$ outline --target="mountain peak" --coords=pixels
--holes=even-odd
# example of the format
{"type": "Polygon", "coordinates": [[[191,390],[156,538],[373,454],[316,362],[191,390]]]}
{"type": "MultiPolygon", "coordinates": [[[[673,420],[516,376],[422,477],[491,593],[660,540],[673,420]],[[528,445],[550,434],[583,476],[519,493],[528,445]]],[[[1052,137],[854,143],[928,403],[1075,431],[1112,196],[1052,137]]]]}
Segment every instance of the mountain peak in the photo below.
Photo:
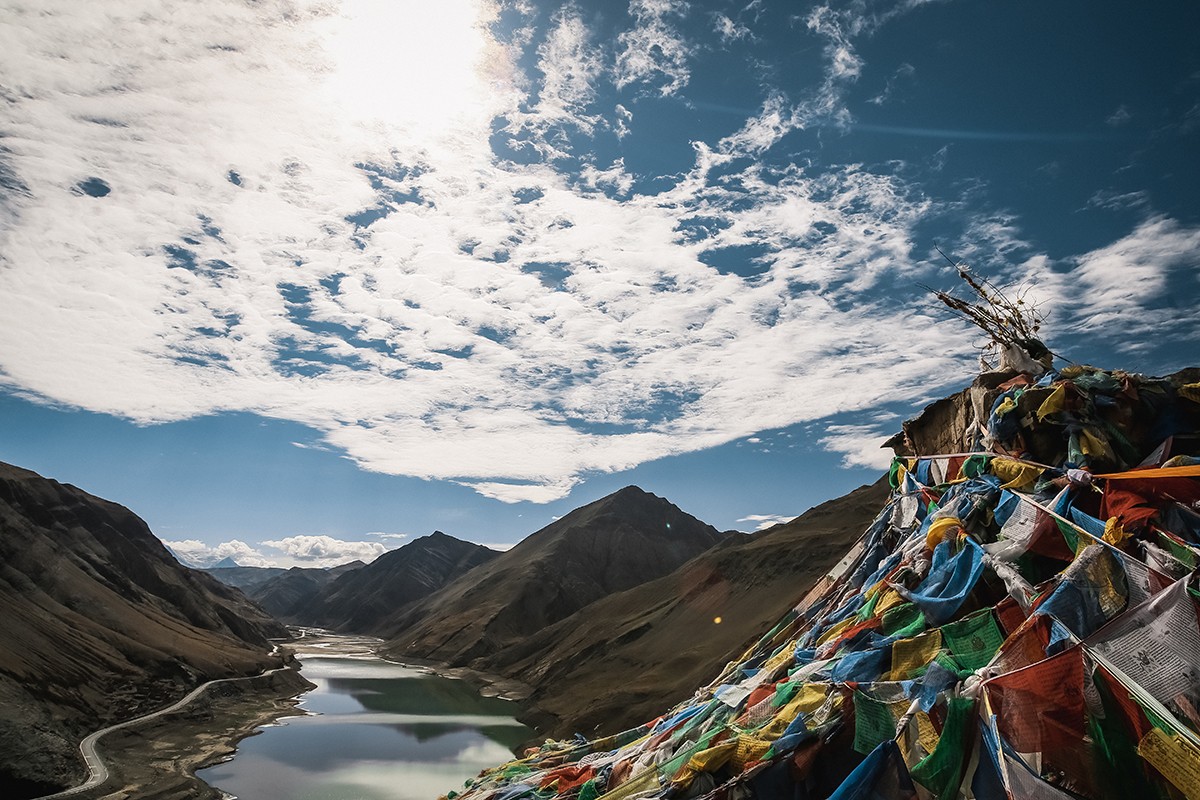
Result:
{"type": "Polygon", "coordinates": [[[238,568],[242,566],[233,557],[227,556],[214,564],[208,568],[213,569],[238,568]]]}

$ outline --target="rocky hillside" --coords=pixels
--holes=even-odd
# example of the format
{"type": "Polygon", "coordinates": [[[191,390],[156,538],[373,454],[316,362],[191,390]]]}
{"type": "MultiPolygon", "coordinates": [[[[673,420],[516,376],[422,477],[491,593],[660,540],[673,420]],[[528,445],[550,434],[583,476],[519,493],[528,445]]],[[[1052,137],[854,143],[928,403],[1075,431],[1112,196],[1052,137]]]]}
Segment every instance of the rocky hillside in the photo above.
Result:
{"type": "Polygon", "coordinates": [[[477,669],[526,682],[533,689],[523,719],[544,735],[567,736],[576,731],[621,730],[646,720],[665,704],[683,699],[712,674],[713,666],[744,651],[758,631],[764,630],[794,605],[795,601],[842,558],[888,497],[886,479],[815,507],[789,523],[750,535],[732,535],[721,545],[705,551],[666,576],[604,598],[506,648],[475,662],[477,669]]]}
{"type": "Polygon", "coordinates": [[[293,567],[261,583],[257,583],[251,588],[243,590],[262,608],[280,620],[295,622],[297,611],[313,600],[321,591],[337,579],[366,565],[361,561],[357,560],[330,568],[315,568],[293,567]]]}
{"type": "Polygon", "coordinates": [[[399,658],[421,658],[457,666],[469,666],[565,618],[597,600],[665,576],[721,540],[722,534],[661,498],[631,486],[574,511],[526,538],[519,544],[380,625],[379,632],[389,637],[388,652],[399,658]]]}
{"type": "Polygon", "coordinates": [[[447,584],[499,555],[496,551],[436,531],[430,535],[418,538],[397,549],[386,552],[370,564],[327,583],[303,603],[288,612],[284,618],[297,623],[349,632],[374,634],[387,627],[395,616],[411,604],[428,597],[447,584]]]}
{"type": "Polygon", "coordinates": [[[101,726],[164,705],[204,679],[254,673],[278,660],[268,658],[268,637],[286,635],[286,631],[240,594],[205,574],[180,565],[140,519],[126,508],[17,467],[0,465],[0,675],[0,797],[25,797],[82,780],[84,770],[75,746],[83,736],[101,726]]]}

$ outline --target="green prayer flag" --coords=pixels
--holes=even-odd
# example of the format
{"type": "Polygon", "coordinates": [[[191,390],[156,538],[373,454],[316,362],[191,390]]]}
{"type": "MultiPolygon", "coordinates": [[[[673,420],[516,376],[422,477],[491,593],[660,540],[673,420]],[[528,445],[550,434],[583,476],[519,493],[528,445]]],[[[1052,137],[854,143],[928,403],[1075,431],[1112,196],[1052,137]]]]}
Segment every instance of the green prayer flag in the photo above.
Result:
{"type": "Polygon", "coordinates": [[[853,698],[855,711],[855,726],[854,749],[864,755],[869,753],[882,742],[893,739],[895,735],[896,721],[886,703],[879,701],[860,691],[855,691],[853,698]]]}
{"type": "Polygon", "coordinates": [[[991,609],[981,610],[958,621],[942,627],[943,641],[962,669],[973,671],[985,666],[997,652],[1005,637],[996,621],[991,609]]]}
{"type": "Polygon", "coordinates": [[[957,795],[959,786],[962,780],[964,768],[968,760],[973,739],[971,723],[974,716],[975,700],[963,697],[950,697],[948,701],[947,718],[935,751],[916,764],[911,771],[912,778],[922,784],[938,800],[953,800],[957,795]]]}

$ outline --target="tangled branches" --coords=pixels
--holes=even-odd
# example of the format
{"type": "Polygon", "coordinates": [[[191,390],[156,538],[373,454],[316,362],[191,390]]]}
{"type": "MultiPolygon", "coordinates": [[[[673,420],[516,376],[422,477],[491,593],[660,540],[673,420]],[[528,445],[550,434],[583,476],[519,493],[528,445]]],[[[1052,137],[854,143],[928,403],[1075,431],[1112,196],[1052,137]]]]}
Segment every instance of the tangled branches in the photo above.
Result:
{"type": "Polygon", "coordinates": [[[1007,293],[987,278],[973,274],[966,264],[952,260],[939,250],[952,264],[974,297],[963,298],[953,293],[922,285],[947,307],[956,316],[981,329],[990,339],[981,352],[981,364],[988,367],[984,355],[998,351],[1002,354],[1014,346],[1018,346],[1034,359],[1040,361],[1049,357],[1051,353],[1039,338],[1039,332],[1047,315],[1029,295],[1032,287],[1027,285],[1010,288],[1007,293]]]}

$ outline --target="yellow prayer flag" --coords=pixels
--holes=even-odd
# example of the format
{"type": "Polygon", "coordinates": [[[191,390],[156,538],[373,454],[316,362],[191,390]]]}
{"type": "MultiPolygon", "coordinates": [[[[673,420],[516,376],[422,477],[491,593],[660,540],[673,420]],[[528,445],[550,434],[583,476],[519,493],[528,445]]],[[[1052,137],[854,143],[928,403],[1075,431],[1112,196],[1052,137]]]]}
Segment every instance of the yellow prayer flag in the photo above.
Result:
{"type": "Polygon", "coordinates": [[[1048,397],[1043,402],[1036,412],[1039,422],[1044,420],[1049,415],[1063,411],[1066,406],[1066,383],[1060,383],[1048,397]]]}
{"type": "Polygon", "coordinates": [[[1008,458],[997,457],[990,461],[988,467],[991,473],[1002,480],[1002,489],[1026,490],[1034,485],[1042,470],[1040,467],[1027,464],[1008,458]]]}
{"type": "Polygon", "coordinates": [[[956,529],[960,529],[962,525],[961,520],[956,517],[947,516],[934,520],[931,524],[927,532],[926,543],[927,547],[933,548],[956,529]]]}
{"type": "Polygon", "coordinates": [[[886,679],[892,681],[909,680],[914,672],[922,670],[932,662],[942,648],[942,635],[940,629],[935,629],[912,638],[897,640],[892,647],[891,670],[886,679]]]}
{"type": "Polygon", "coordinates": [[[831,627],[817,639],[816,644],[823,644],[836,638],[855,624],[859,622],[853,617],[849,617],[831,627]]]}
{"type": "Polygon", "coordinates": [[[712,772],[728,763],[733,756],[738,746],[738,741],[734,739],[717,745],[701,751],[693,755],[686,764],[687,769],[697,772],[712,772]]]}
{"type": "Polygon", "coordinates": [[[771,747],[772,741],[760,738],[752,735],[743,734],[738,736],[734,753],[732,759],[733,766],[737,772],[741,772],[748,765],[761,759],[771,747]]]}
{"type": "Polygon", "coordinates": [[[1130,534],[1125,531],[1119,519],[1115,516],[1108,519],[1105,525],[1104,533],[1102,538],[1107,543],[1119,548],[1130,538],[1130,534]]]}
{"type": "Polygon", "coordinates": [[[881,617],[884,613],[892,608],[902,605],[907,601],[898,593],[893,589],[889,587],[874,608],[874,616],[881,617]]]}
{"type": "Polygon", "coordinates": [[[1137,752],[1190,800],[1200,800],[1200,749],[1177,734],[1169,734],[1153,727],[1138,744],[1137,752]]]}

